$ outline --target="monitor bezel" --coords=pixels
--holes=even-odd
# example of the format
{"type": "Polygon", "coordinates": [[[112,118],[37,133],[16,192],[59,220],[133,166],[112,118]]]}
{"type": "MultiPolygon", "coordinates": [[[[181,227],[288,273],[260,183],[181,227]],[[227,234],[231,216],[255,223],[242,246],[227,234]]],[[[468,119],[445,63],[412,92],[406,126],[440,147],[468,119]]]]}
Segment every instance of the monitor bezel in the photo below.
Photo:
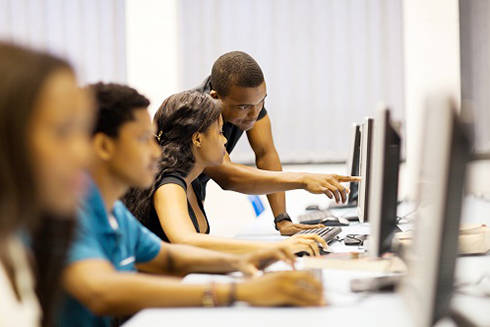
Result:
{"type": "Polygon", "coordinates": [[[419,145],[422,161],[418,179],[416,220],[413,243],[407,251],[408,274],[401,283],[400,291],[413,314],[415,325],[423,327],[431,326],[450,311],[450,302],[452,291],[456,261],[458,253],[458,237],[464,191],[466,165],[470,158],[470,142],[463,123],[459,120],[454,106],[447,100],[437,99],[430,102],[425,111],[425,120],[424,135],[419,145]]]}
{"type": "Polygon", "coordinates": [[[366,117],[361,127],[360,159],[359,160],[361,181],[359,182],[358,209],[358,217],[360,222],[364,223],[369,221],[369,194],[371,179],[372,161],[373,139],[374,123],[375,125],[374,118],[366,117]]]}
{"type": "MultiPolygon", "coordinates": [[[[350,147],[349,156],[347,162],[347,175],[352,176],[359,176],[360,170],[360,155],[361,147],[360,149],[361,135],[361,125],[354,123],[352,127],[352,131],[350,147]]],[[[349,187],[350,192],[348,195],[347,204],[349,205],[356,206],[358,201],[359,191],[359,182],[350,182],[349,187]]]]}

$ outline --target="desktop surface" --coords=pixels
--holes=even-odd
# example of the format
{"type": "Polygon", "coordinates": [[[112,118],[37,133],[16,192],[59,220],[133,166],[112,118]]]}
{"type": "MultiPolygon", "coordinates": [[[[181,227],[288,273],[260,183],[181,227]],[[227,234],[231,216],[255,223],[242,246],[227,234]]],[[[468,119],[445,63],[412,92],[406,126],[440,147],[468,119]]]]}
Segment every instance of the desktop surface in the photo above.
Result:
{"type": "MultiPolygon", "coordinates": [[[[277,326],[286,327],[295,327],[307,324],[318,325],[374,326],[378,327],[389,326],[412,327],[409,314],[401,297],[395,293],[365,294],[357,294],[350,291],[350,281],[355,278],[382,276],[380,272],[354,271],[331,269],[323,269],[323,278],[328,306],[317,308],[258,308],[239,303],[235,306],[211,309],[207,308],[174,308],[142,310],[126,323],[123,327],[146,327],[170,325],[175,327],[197,325],[203,327],[233,326],[238,327],[246,326],[263,327],[277,326]]],[[[489,299],[476,298],[455,293],[451,305],[457,310],[462,311],[464,315],[477,326],[490,326],[489,299]]],[[[265,212],[237,234],[235,238],[254,240],[275,241],[287,238],[278,234],[273,225],[271,211],[268,207],[265,212]]],[[[456,271],[456,281],[472,283],[476,281],[485,273],[490,273],[490,254],[482,256],[458,257],[456,271]]],[[[466,196],[462,217],[462,223],[485,223],[490,226],[490,203],[480,200],[473,196],[466,196]]],[[[315,204],[325,208],[330,201],[328,198],[310,194],[301,190],[286,192],[289,213],[294,217],[304,212],[307,205],[315,204]]],[[[370,230],[369,223],[355,223],[351,222],[350,226],[342,227],[341,238],[348,234],[369,234],[370,230]]],[[[403,202],[398,209],[399,216],[408,215],[399,226],[403,230],[409,230],[413,226],[410,222],[413,203],[403,202]]],[[[226,282],[232,280],[231,276],[209,275],[193,275],[185,278],[183,282],[189,283],[210,280],[226,282]]],[[[334,242],[329,246],[337,253],[364,252],[363,247],[346,246],[339,242],[334,242]]],[[[446,319],[437,324],[437,327],[456,326],[453,322],[446,319]]],[[[339,165],[328,171],[334,173],[342,173],[343,166],[339,165]]],[[[288,269],[278,264],[270,267],[270,269],[288,269]]],[[[325,172],[325,168],[319,168],[317,172],[325,172]]],[[[301,170],[294,167],[285,167],[294,170],[301,170]]]]}
{"type": "MultiPolygon", "coordinates": [[[[123,327],[148,327],[166,325],[171,325],[175,327],[197,325],[201,327],[241,326],[268,327],[272,326],[293,327],[323,322],[327,325],[343,325],[358,326],[361,321],[363,326],[382,326],[416,327],[410,322],[411,318],[401,296],[396,293],[357,294],[350,291],[350,281],[355,278],[374,277],[384,275],[378,272],[323,269],[323,279],[328,306],[316,308],[258,308],[239,303],[235,306],[210,309],[206,308],[184,308],[150,309],[142,310],[126,323],[123,327]]],[[[452,307],[477,326],[490,326],[490,315],[488,311],[490,300],[463,295],[456,292],[452,301],[452,307]]],[[[458,257],[456,271],[456,282],[474,283],[485,273],[490,273],[490,254],[480,256],[458,257]]],[[[277,234],[269,217],[261,216],[250,226],[236,236],[241,239],[280,240],[286,238],[277,234]]],[[[478,222],[490,225],[490,203],[479,200],[472,196],[467,196],[461,220],[466,223],[478,222]]],[[[211,281],[227,282],[234,279],[228,276],[192,274],[185,278],[182,282],[191,283],[211,281]]],[[[369,234],[369,223],[357,223],[343,228],[342,234],[352,233],[369,234]]],[[[347,247],[337,241],[330,245],[337,253],[364,252],[356,247],[347,247]]],[[[436,327],[457,326],[447,318],[438,323],[436,327]]],[[[413,209],[408,203],[401,203],[402,212],[410,213],[413,209]]],[[[268,268],[280,270],[289,269],[284,264],[279,263],[268,268]]],[[[299,270],[303,260],[299,258],[299,270]]],[[[297,208],[305,209],[304,203],[297,208]]]]}
{"type": "Polygon", "coordinates": [[[167,325],[175,327],[185,327],[196,325],[203,327],[247,327],[296,326],[336,325],[357,326],[361,324],[365,326],[383,326],[414,327],[410,324],[408,314],[403,312],[403,302],[401,298],[392,296],[379,296],[368,301],[356,300],[349,299],[344,305],[316,308],[295,308],[291,307],[275,308],[257,308],[238,305],[231,308],[218,308],[214,309],[202,308],[156,309],[148,309],[138,314],[124,325],[124,327],[138,327],[143,326],[147,327],[167,325]],[[394,310],[386,310],[387,306],[394,310]]]}

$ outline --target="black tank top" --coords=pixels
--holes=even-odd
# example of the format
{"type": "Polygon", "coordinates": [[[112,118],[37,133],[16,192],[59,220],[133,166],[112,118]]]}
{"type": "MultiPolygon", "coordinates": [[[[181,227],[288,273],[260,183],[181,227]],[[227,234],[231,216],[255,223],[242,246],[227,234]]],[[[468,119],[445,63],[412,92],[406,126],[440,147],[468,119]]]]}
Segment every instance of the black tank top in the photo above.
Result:
{"type": "MultiPolygon", "coordinates": [[[[152,203],[149,218],[142,221],[144,225],[163,240],[167,242],[170,242],[163,229],[162,228],[152,200],[152,203]]],[[[155,191],[162,186],[166,184],[175,184],[181,186],[187,193],[187,185],[183,177],[177,173],[168,173],[159,177],[157,186],[155,187],[155,191]]],[[[210,227],[204,208],[201,196],[202,192],[201,187],[201,183],[197,179],[191,183],[191,185],[195,193],[198,205],[206,220],[207,226],[206,234],[210,234],[210,227]]],[[[187,201],[188,207],[188,212],[197,233],[201,233],[196,215],[189,201],[187,201]]],[[[154,193],[150,196],[153,200],[154,193]]]]}

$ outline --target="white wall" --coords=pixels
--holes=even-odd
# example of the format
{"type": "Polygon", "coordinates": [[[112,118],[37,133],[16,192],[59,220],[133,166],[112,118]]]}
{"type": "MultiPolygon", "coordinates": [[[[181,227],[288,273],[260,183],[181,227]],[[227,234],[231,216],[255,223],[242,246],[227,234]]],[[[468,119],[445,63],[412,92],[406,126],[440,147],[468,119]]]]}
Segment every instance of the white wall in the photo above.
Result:
{"type": "Polygon", "coordinates": [[[459,13],[458,0],[405,0],[403,8],[404,14],[404,52],[405,106],[407,135],[406,139],[407,145],[407,188],[406,192],[409,197],[414,198],[415,183],[418,170],[419,157],[417,147],[421,137],[422,118],[421,113],[428,95],[436,93],[450,94],[459,104],[461,83],[460,69],[459,30],[459,13]]]}
{"type": "MultiPolygon", "coordinates": [[[[196,87],[210,74],[212,65],[219,56],[229,51],[242,50],[254,57],[263,69],[267,83],[268,96],[265,105],[271,120],[275,145],[284,163],[340,161],[346,160],[352,122],[362,122],[365,116],[375,116],[377,103],[382,102],[391,105],[396,120],[404,116],[403,101],[402,0],[225,0],[179,0],[179,7],[180,75],[182,89],[196,87]]],[[[254,163],[255,157],[246,140],[240,140],[232,154],[232,161],[254,163]]]]}
{"type": "MultiPolygon", "coordinates": [[[[407,135],[407,171],[404,177],[406,189],[402,192],[409,197],[414,198],[415,183],[420,161],[417,151],[417,145],[421,137],[422,118],[421,113],[427,96],[436,93],[450,94],[460,103],[461,89],[459,15],[459,0],[404,0],[404,58],[405,100],[407,135]]],[[[490,161],[486,160],[472,162],[469,167],[466,191],[480,195],[490,195],[490,161]]]]}
{"type": "Polygon", "coordinates": [[[480,161],[475,161],[470,164],[467,179],[467,191],[474,194],[490,199],[490,160],[482,160],[480,161]]]}
{"type": "Polygon", "coordinates": [[[32,48],[39,49],[64,58],[72,64],[77,72],[78,79],[81,84],[91,83],[99,81],[125,83],[126,79],[125,12],[125,5],[124,0],[72,0],[68,1],[60,0],[40,1],[18,0],[0,0],[0,40],[32,48]]]}
{"type": "Polygon", "coordinates": [[[127,83],[149,98],[151,102],[150,111],[153,115],[164,99],[170,95],[179,91],[178,72],[179,54],[178,49],[177,0],[126,0],[126,37],[127,59],[127,83]]]}

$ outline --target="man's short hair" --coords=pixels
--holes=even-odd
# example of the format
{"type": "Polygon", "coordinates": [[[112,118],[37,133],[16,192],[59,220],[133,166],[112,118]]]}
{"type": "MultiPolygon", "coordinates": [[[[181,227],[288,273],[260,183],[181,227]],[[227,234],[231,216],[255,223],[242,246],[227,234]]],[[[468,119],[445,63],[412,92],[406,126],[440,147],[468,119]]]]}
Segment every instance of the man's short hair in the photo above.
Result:
{"type": "Polygon", "coordinates": [[[134,111],[137,110],[145,109],[149,106],[150,102],[147,98],[139,93],[134,89],[124,85],[111,83],[107,84],[99,82],[99,83],[89,85],[89,89],[93,92],[97,108],[97,118],[93,135],[100,132],[112,137],[117,137],[120,127],[128,121],[134,120],[134,111]]]}
{"type": "Polygon", "coordinates": [[[252,88],[260,86],[264,81],[264,75],[259,65],[251,56],[244,52],[238,51],[233,51],[220,56],[213,65],[211,75],[211,86],[220,96],[224,97],[228,95],[231,87],[234,86],[252,88]]]}

